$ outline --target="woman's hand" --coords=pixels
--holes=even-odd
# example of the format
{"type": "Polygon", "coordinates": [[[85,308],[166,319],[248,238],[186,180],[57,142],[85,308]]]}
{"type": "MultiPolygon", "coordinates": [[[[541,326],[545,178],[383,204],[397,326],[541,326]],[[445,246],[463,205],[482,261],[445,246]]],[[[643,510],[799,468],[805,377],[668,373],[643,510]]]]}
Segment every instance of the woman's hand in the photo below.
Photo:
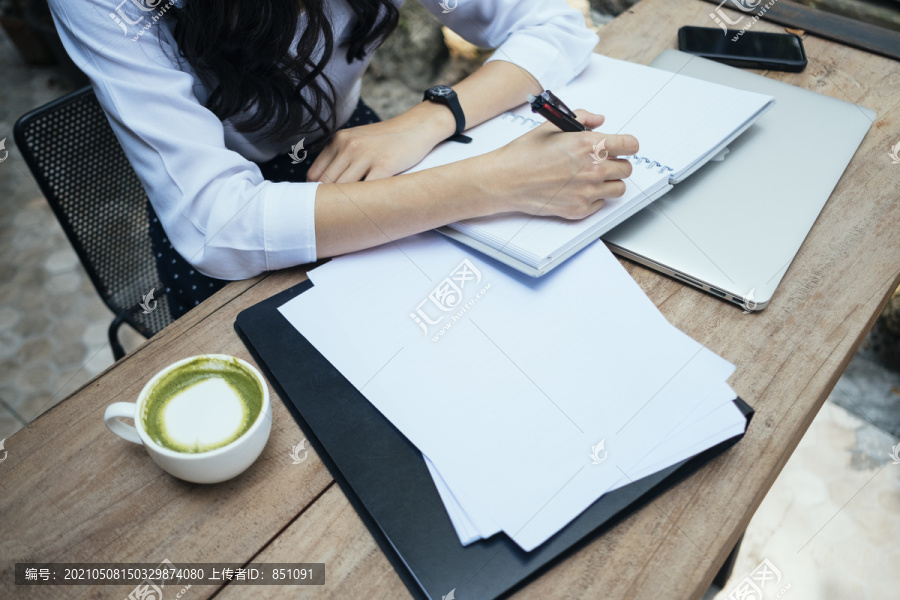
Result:
{"type": "Polygon", "coordinates": [[[429,102],[425,102],[398,116],[382,122],[340,130],[311,166],[308,173],[308,182],[339,183],[369,181],[391,177],[416,165],[441,141],[452,135],[455,128],[455,121],[449,108],[429,102]]]}
{"type": "MultiPolygon", "coordinates": [[[[629,161],[615,157],[636,154],[639,149],[638,141],[631,135],[611,135],[595,132],[564,133],[550,123],[546,123],[503,147],[485,156],[487,169],[480,172],[492,194],[506,201],[505,210],[518,211],[533,215],[557,216],[569,219],[582,219],[596,212],[604,205],[605,199],[621,197],[627,188],[622,180],[632,175],[632,166],[629,161]]],[[[602,125],[604,117],[581,110],[576,112],[580,121],[592,130],[602,125]]]]}
{"type": "MultiPolygon", "coordinates": [[[[579,219],[594,213],[602,207],[604,198],[618,197],[626,191],[622,179],[631,175],[631,163],[614,157],[638,152],[638,142],[630,135],[609,135],[592,132],[564,133],[546,123],[500,149],[484,155],[384,180],[319,186],[315,205],[317,250],[319,258],[332,256],[370,247],[460,220],[512,211],[579,219]],[[605,151],[597,145],[605,140],[605,151]],[[594,157],[603,159],[597,165],[594,157]]],[[[579,119],[591,128],[602,125],[603,117],[579,111],[579,119]]]]}

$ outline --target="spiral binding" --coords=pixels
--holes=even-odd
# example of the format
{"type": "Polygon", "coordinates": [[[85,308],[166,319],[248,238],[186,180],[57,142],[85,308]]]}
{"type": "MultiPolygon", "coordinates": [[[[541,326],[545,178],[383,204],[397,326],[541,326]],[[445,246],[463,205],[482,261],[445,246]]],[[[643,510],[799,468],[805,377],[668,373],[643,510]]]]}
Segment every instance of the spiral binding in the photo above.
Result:
{"type": "Polygon", "coordinates": [[[524,125],[530,124],[532,129],[533,128],[538,126],[542,123],[536,120],[507,112],[500,117],[505,120],[524,125]]]}
{"type": "Polygon", "coordinates": [[[655,161],[651,161],[650,159],[636,155],[631,156],[635,162],[635,166],[639,167],[640,166],[646,163],[646,169],[653,169],[657,167],[661,168],[657,171],[661,174],[667,171],[674,172],[672,168],[655,161]]]}

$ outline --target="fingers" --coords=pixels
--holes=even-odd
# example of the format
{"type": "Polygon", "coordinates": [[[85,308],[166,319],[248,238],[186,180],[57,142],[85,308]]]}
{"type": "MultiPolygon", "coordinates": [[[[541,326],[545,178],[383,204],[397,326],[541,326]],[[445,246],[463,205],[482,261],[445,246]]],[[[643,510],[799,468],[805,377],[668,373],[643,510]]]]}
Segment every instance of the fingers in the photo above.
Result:
{"type": "Polygon", "coordinates": [[[323,176],[326,170],[330,167],[338,153],[338,150],[333,141],[323,150],[313,163],[308,172],[307,177],[307,181],[312,182],[319,182],[330,183],[331,181],[324,178],[323,176]]]}
{"type": "Polygon", "coordinates": [[[383,160],[383,151],[373,146],[373,137],[361,136],[361,130],[369,125],[357,127],[355,131],[343,130],[337,132],[334,138],[315,161],[308,171],[307,181],[325,183],[343,183],[386,178],[398,172],[395,166],[383,160]]]}
{"type": "MultiPolygon", "coordinates": [[[[606,134],[594,131],[589,131],[587,136],[593,148],[598,149],[601,156],[604,148],[609,156],[629,156],[637,153],[640,147],[638,141],[634,136],[626,134],[606,134]]],[[[575,111],[579,121],[583,123],[591,130],[601,126],[605,120],[604,116],[581,110],[575,111]]],[[[535,131],[547,136],[559,134],[559,129],[547,121],[535,131]]],[[[566,132],[566,136],[577,135],[566,132]]]]}
{"type": "Polygon", "coordinates": [[[606,202],[604,198],[601,198],[588,203],[580,210],[560,215],[562,218],[570,220],[580,220],[588,217],[594,214],[604,207],[606,202]]]}
{"type": "Polygon", "coordinates": [[[554,204],[548,203],[544,205],[534,214],[541,215],[552,215],[561,217],[568,220],[580,220],[592,215],[604,207],[607,199],[621,198],[626,192],[626,184],[620,180],[604,182],[591,188],[592,196],[583,196],[577,201],[568,201],[562,204],[554,204]]]}
{"type": "Polygon", "coordinates": [[[613,180],[611,181],[606,181],[599,186],[598,194],[601,199],[620,198],[626,193],[626,185],[624,181],[620,180],[613,180]]]}
{"type": "Polygon", "coordinates": [[[350,163],[344,171],[334,179],[334,183],[340,183],[359,182],[366,178],[367,174],[369,171],[369,165],[367,162],[355,161],[350,163]]]}
{"type": "Polygon", "coordinates": [[[330,158],[323,160],[321,155],[309,170],[307,180],[311,182],[332,183],[357,182],[365,178],[370,166],[368,162],[357,159],[353,160],[346,152],[341,152],[330,158]],[[319,165],[320,161],[324,164],[319,165]]]}
{"type": "Polygon", "coordinates": [[[365,177],[365,181],[372,181],[381,179],[385,179],[391,177],[396,174],[385,168],[374,165],[373,166],[365,177]]]}
{"type": "MultiPolygon", "coordinates": [[[[602,115],[590,113],[584,110],[575,110],[577,120],[586,126],[590,131],[599,127],[605,122],[605,117],[602,115]]],[[[559,128],[548,121],[547,121],[534,131],[541,131],[543,135],[560,134],[559,128]]]]}
{"type": "Polygon", "coordinates": [[[332,183],[339,183],[352,180],[354,176],[359,177],[354,181],[360,181],[365,175],[368,170],[368,164],[360,168],[358,154],[358,140],[344,129],[336,132],[334,137],[321,153],[310,168],[307,175],[307,181],[311,182],[332,183]]]}
{"type": "Polygon", "coordinates": [[[619,135],[615,134],[609,135],[598,133],[594,133],[591,137],[595,145],[600,142],[605,140],[603,146],[610,156],[628,156],[636,154],[639,150],[639,144],[636,138],[630,135],[619,135]]]}
{"type": "Polygon", "coordinates": [[[575,111],[576,116],[578,121],[584,124],[588,129],[593,130],[601,126],[605,121],[605,117],[602,115],[591,113],[582,109],[580,109],[575,111]]]}
{"type": "Polygon", "coordinates": [[[605,180],[625,179],[630,177],[633,171],[633,167],[632,163],[624,159],[609,159],[597,167],[605,180]]]}

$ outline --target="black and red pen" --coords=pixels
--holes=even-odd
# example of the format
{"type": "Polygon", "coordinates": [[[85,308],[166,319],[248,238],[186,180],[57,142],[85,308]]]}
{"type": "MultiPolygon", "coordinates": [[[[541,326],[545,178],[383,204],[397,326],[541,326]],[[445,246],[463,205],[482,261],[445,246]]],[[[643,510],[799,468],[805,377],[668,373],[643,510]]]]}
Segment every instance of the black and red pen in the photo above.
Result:
{"type": "Polygon", "coordinates": [[[578,121],[575,114],[558,98],[550,91],[550,90],[546,90],[538,96],[528,95],[528,101],[531,106],[533,112],[538,113],[564,132],[573,132],[586,131],[587,127],[578,121]]]}

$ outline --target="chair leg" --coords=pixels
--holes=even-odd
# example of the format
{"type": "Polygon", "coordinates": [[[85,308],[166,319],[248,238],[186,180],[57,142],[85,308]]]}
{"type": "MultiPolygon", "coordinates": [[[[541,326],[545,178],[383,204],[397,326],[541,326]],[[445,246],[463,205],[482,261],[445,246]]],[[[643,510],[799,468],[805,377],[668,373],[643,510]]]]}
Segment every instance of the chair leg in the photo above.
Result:
{"type": "Polygon", "coordinates": [[[124,322],[120,316],[117,316],[112,322],[109,328],[108,333],[109,342],[114,356],[114,360],[117,361],[125,356],[125,351],[118,338],[118,333],[119,329],[124,322]]]}

